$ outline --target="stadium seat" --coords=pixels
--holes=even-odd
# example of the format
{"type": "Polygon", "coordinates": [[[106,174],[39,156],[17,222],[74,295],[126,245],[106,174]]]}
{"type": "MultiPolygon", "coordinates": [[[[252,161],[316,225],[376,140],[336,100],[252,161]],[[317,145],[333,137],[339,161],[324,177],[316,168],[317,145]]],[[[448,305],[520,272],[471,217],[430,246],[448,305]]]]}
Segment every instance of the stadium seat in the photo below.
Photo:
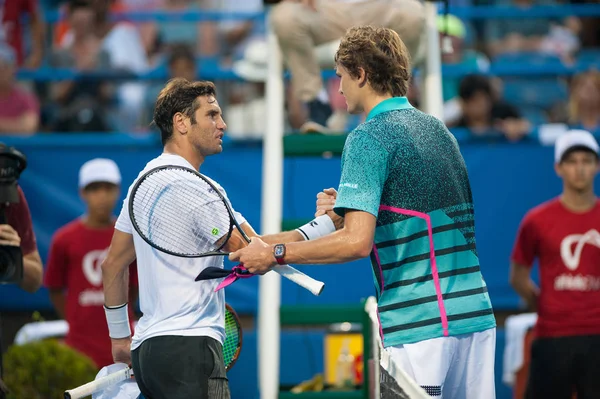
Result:
{"type": "Polygon", "coordinates": [[[516,106],[538,107],[543,109],[547,109],[557,102],[566,100],[568,96],[568,88],[565,83],[555,78],[543,79],[530,79],[508,78],[504,80],[504,97],[507,101],[516,106]]]}

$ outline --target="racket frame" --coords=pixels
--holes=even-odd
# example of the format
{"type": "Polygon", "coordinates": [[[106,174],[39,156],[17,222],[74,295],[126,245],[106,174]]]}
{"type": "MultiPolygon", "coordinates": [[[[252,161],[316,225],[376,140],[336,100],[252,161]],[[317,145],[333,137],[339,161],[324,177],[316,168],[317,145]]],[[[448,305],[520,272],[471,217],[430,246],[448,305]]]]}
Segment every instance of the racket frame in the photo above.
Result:
{"type": "Polygon", "coordinates": [[[137,180],[131,191],[128,206],[129,215],[134,229],[144,241],[154,248],[168,254],[179,257],[190,258],[198,258],[212,256],[226,256],[230,253],[220,251],[227,243],[231,237],[234,226],[239,230],[245,240],[249,243],[250,239],[242,229],[236,220],[233,211],[229,202],[221,192],[210,180],[200,173],[188,167],[175,165],[162,165],[148,171],[137,180]],[[208,184],[214,191],[219,198],[225,205],[230,221],[230,225],[227,234],[222,236],[218,241],[224,241],[214,250],[209,252],[198,254],[184,254],[172,251],[155,244],[142,232],[136,220],[133,207],[135,195],[139,187],[148,177],[165,169],[177,169],[194,174],[208,184]]]}

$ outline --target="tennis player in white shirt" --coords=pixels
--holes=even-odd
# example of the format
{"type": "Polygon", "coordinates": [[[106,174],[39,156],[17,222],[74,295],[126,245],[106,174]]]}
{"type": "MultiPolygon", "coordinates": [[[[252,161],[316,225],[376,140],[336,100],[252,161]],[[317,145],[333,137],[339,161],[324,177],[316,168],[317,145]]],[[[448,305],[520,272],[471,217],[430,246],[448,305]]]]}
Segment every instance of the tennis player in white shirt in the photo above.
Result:
{"type": "MultiPolygon", "coordinates": [[[[135,182],[130,187],[117,222],[109,251],[102,265],[106,317],[108,323],[114,361],[132,365],[138,386],[146,399],[179,399],[202,398],[220,399],[230,397],[223,356],[225,298],[223,290],[214,291],[220,280],[195,281],[195,277],[206,267],[223,267],[223,257],[212,257],[191,259],[172,256],[152,249],[133,229],[128,210],[129,194],[135,182]],[[135,334],[132,338],[127,315],[128,266],[136,257],[138,266],[140,307],[143,314],[135,329],[135,334]]],[[[138,178],[149,170],[162,165],[176,165],[198,170],[207,157],[221,152],[223,135],[226,128],[219,105],[215,97],[215,85],[210,82],[190,82],[184,79],[173,79],[166,85],[157,98],[153,121],[160,130],[164,150],[162,154],[148,163],[138,178]]],[[[316,223],[308,224],[294,231],[262,237],[263,241],[275,244],[298,241],[332,232],[335,228],[329,216],[323,215],[316,223]]],[[[246,245],[244,239],[234,234],[225,250],[234,251],[246,245]]],[[[257,235],[241,214],[236,212],[236,219],[249,237],[257,235]]]]}

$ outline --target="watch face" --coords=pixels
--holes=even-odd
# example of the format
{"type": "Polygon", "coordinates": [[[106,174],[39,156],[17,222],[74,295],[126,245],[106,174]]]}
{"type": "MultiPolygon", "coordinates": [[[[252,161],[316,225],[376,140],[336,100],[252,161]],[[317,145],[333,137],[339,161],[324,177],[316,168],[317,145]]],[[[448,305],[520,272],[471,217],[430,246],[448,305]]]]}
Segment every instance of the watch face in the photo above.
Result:
{"type": "Polygon", "coordinates": [[[274,254],[276,257],[281,256],[283,256],[285,252],[285,247],[282,245],[276,245],[274,248],[274,254]]]}

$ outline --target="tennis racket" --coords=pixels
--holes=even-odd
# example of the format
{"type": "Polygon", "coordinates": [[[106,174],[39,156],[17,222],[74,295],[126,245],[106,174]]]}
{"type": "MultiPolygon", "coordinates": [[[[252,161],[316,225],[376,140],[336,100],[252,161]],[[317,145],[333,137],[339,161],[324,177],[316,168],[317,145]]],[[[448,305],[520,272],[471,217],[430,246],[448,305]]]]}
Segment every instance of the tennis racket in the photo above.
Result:
{"type": "MultiPolygon", "coordinates": [[[[233,308],[228,304],[226,304],[225,315],[225,340],[223,346],[223,355],[226,371],[230,370],[237,360],[240,354],[242,345],[242,333],[241,324],[237,315],[233,308]]],[[[65,391],[64,396],[65,399],[80,399],[95,394],[123,381],[134,378],[133,370],[130,367],[125,369],[115,372],[95,380],[73,389],[65,391]]]]}
{"type": "MultiPolygon", "coordinates": [[[[186,167],[170,165],[153,168],[141,176],[132,189],[129,202],[129,212],[133,227],[143,240],[155,249],[174,256],[191,258],[211,256],[225,256],[230,253],[224,250],[235,228],[248,244],[250,239],[237,222],[230,204],[223,193],[211,180],[194,170],[186,167]]],[[[318,296],[324,287],[324,283],[316,280],[288,265],[279,265],[271,269],[308,290],[318,296]]],[[[204,277],[211,278],[210,271],[206,271],[204,277]]],[[[203,279],[202,272],[197,280],[203,279]]]]}

